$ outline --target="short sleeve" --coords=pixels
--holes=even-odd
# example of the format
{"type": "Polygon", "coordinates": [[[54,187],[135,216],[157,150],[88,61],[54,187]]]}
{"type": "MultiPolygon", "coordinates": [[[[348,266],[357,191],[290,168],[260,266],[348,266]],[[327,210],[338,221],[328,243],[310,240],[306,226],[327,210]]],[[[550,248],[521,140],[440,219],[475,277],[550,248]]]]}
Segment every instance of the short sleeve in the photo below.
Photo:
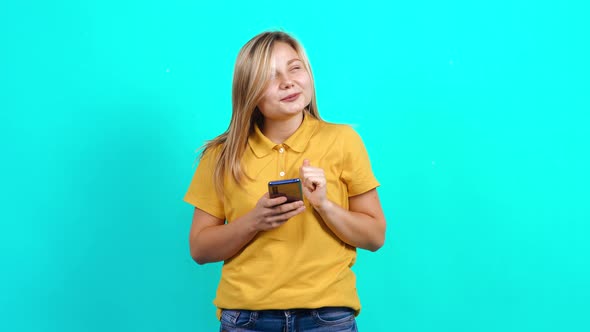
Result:
{"type": "Polygon", "coordinates": [[[217,149],[211,149],[205,152],[198,165],[184,199],[184,201],[218,218],[225,220],[224,204],[222,200],[216,193],[213,176],[215,168],[216,159],[214,156],[217,149]]]}
{"type": "Polygon", "coordinates": [[[369,157],[364,144],[361,138],[355,130],[349,126],[345,126],[343,130],[343,168],[341,178],[348,188],[349,196],[354,196],[362,194],[375,188],[380,185],[373,173],[369,157]]]}

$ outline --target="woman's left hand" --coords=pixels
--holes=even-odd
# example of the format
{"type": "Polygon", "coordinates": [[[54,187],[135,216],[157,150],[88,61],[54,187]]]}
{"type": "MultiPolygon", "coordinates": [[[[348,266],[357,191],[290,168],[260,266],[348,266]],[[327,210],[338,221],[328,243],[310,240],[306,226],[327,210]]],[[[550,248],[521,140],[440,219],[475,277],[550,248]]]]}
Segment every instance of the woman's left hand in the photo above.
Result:
{"type": "Polygon", "coordinates": [[[311,166],[309,160],[305,159],[300,170],[300,175],[303,193],[314,209],[320,216],[323,221],[338,238],[349,245],[374,251],[383,246],[386,226],[384,216],[376,189],[372,189],[364,193],[348,198],[349,204],[349,210],[327,199],[327,181],[323,169],[311,166]]]}
{"type": "Polygon", "coordinates": [[[318,208],[327,202],[327,182],[323,169],[311,166],[309,160],[305,159],[302,166],[299,171],[302,184],[302,188],[304,195],[314,208],[318,208]]]}

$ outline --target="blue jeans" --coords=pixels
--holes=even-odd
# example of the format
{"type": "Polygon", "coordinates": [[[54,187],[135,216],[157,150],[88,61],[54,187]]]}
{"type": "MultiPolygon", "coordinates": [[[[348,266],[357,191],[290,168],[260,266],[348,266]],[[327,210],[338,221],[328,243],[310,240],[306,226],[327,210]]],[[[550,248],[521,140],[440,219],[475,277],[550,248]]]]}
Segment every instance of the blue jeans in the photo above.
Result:
{"type": "Polygon", "coordinates": [[[221,317],[221,332],[328,332],[357,332],[354,310],[344,307],[323,307],[325,308],[313,309],[275,310],[249,311],[251,310],[229,310],[223,309],[221,317]]]}

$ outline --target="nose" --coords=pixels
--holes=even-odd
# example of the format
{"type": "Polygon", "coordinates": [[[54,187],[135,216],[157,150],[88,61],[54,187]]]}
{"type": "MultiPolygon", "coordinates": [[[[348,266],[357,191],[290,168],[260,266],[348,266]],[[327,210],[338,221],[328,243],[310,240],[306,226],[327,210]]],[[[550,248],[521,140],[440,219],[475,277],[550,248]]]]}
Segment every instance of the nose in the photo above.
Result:
{"type": "Polygon", "coordinates": [[[289,78],[285,78],[281,83],[281,87],[282,89],[286,89],[294,86],[294,82],[289,78]]]}

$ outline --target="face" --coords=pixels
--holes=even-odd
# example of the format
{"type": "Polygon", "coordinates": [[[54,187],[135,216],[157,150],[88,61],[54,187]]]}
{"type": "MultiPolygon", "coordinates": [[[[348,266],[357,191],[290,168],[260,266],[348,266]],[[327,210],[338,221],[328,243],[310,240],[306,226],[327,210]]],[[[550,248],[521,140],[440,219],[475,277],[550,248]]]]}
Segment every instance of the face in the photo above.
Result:
{"type": "Polygon", "coordinates": [[[264,117],[268,120],[287,120],[299,115],[310,102],[312,97],[313,92],[310,75],[305,68],[304,64],[297,53],[289,44],[282,42],[278,42],[274,44],[271,57],[271,73],[267,87],[262,97],[257,106],[264,117]]]}

